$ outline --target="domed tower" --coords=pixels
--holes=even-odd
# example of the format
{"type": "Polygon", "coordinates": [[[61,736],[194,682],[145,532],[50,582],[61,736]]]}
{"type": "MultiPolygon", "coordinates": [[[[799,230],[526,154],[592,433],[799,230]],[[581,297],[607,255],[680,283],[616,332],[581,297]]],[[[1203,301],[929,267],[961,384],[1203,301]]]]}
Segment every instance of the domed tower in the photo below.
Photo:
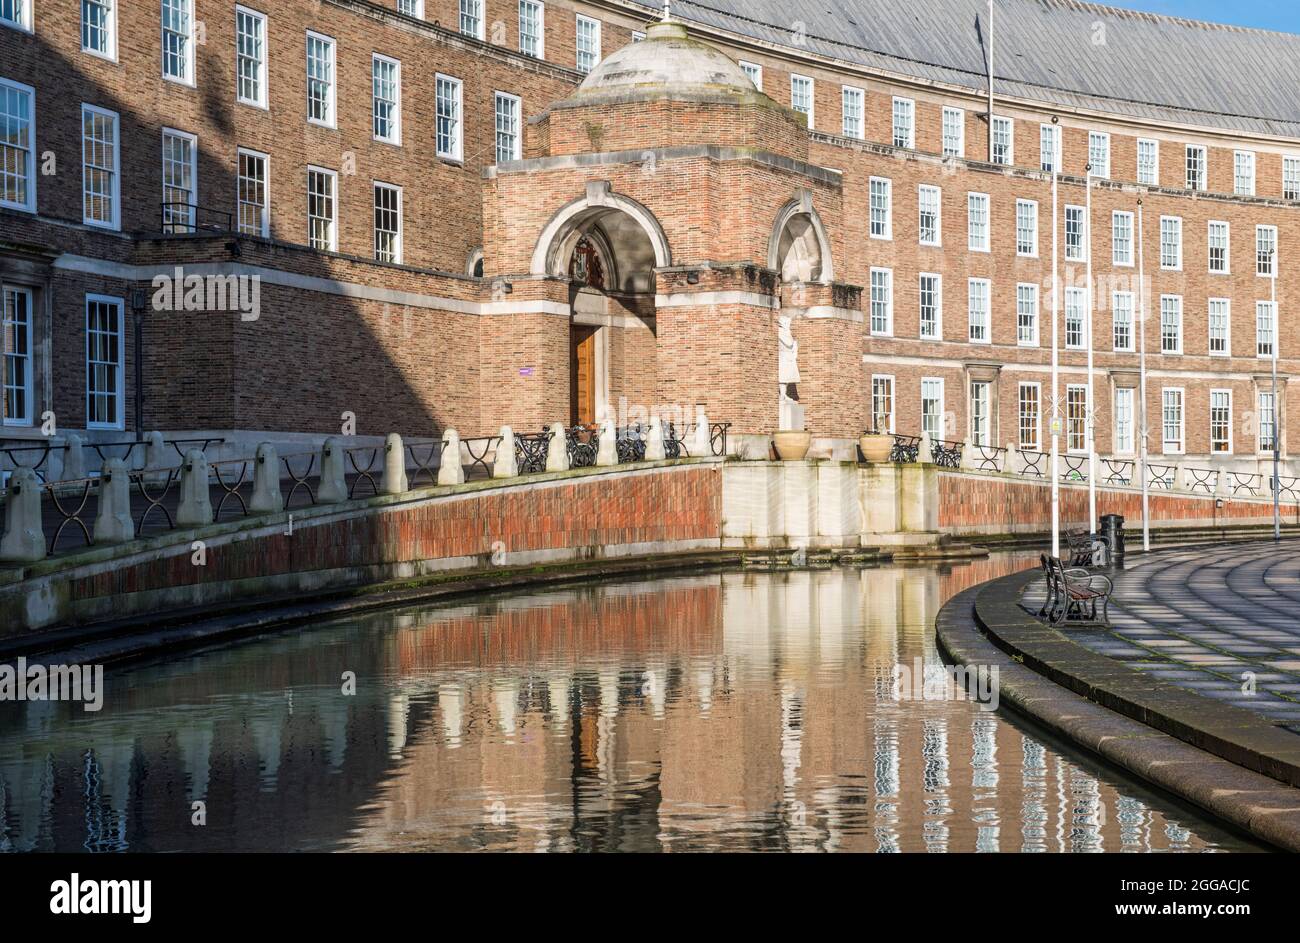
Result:
{"type": "Polygon", "coordinates": [[[692,37],[682,24],[669,21],[650,26],[645,40],[619,49],[597,66],[568,98],[553,103],[528,123],[525,157],[487,170],[484,201],[485,274],[493,294],[482,329],[484,420],[530,430],[557,421],[587,424],[611,416],[622,426],[646,420],[653,411],[691,424],[702,406],[711,421],[729,421],[737,431],[760,434],[800,420],[806,406],[810,425],[818,435],[851,437],[861,430],[817,429],[818,397],[844,388],[823,383],[811,363],[803,370],[802,405],[791,411],[778,382],[778,316],[796,315],[795,333],[810,356],[824,348],[838,361],[852,361],[854,379],[860,375],[861,340],[797,321],[800,313],[842,314],[837,323],[852,323],[852,289],[834,285],[835,251],[830,234],[840,230],[842,194],[840,174],[810,164],[806,118],[764,95],[737,64],[716,48],[692,37]]]}

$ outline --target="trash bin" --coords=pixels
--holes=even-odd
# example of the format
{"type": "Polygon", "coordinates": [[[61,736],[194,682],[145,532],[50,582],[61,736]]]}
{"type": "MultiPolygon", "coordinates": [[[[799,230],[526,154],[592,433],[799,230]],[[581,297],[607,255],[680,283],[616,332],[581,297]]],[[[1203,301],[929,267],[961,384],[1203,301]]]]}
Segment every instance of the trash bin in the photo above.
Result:
{"type": "Polygon", "coordinates": [[[1106,539],[1109,549],[1109,562],[1121,560],[1125,557],[1124,532],[1123,528],[1125,519],[1122,515],[1110,514],[1101,517],[1101,535],[1106,539]]]}

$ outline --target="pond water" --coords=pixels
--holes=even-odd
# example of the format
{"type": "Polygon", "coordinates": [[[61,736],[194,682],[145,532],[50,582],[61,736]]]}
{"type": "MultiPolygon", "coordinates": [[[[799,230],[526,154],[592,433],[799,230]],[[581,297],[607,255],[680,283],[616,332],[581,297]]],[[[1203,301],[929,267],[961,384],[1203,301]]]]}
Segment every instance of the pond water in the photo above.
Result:
{"type": "Polygon", "coordinates": [[[1009,717],[966,700],[901,697],[895,669],[941,671],[932,624],[941,604],[964,588],[1032,563],[1020,554],[953,566],[738,572],[597,584],[382,612],[106,671],[104,709],[94,714],[68,703],[0,703],[0,850],[114,851],[379,850],[653,851],[751,850],[907,852],[1039,852],[1252,850],[1253,846],[1202,817],[1009,717]]]}

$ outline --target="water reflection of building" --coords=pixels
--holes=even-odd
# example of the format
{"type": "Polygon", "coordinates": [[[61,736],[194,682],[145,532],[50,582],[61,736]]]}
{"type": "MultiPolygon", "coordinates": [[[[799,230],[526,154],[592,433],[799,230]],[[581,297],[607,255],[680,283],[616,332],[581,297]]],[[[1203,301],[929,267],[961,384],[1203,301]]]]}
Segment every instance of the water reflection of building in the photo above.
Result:
{"type": "Polygon", "coordinates": [[[16,848],[498,848],[514,850],[752,848],[870,851],[1038,851],[1196,847],[1201,841],[1169,823],[1142,798],[1114,789],[998,718],[965,703],[894,701],[893,666],[939,665],[931,626],[943,599],[1012,565],[1003,560],[953,570],[849,569],[785,574],[737,573],[502,598],[478,604],[406,612],[254,642],[110,677],[109,700],[101,716],[71,718],[65,705],[28,705],[20,720],[0,713],[0,843],[16,848]],[[188,824],[192,801],[209,806],[204,830],[188,824]],[[357,696],[339,694],[344,671],[357,674],[357,696]]]}

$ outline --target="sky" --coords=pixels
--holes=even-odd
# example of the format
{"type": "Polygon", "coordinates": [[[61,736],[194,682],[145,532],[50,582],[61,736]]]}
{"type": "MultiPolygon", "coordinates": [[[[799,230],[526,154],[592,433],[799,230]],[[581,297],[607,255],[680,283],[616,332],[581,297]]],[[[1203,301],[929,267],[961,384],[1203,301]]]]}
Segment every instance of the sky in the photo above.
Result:
{"type": "Polygon", "coordinates": [[[1108,5],[1203,20],[1296,33],[1300,33],[1300,0],[1206,0],[1100,0],[1108,5]]]}

